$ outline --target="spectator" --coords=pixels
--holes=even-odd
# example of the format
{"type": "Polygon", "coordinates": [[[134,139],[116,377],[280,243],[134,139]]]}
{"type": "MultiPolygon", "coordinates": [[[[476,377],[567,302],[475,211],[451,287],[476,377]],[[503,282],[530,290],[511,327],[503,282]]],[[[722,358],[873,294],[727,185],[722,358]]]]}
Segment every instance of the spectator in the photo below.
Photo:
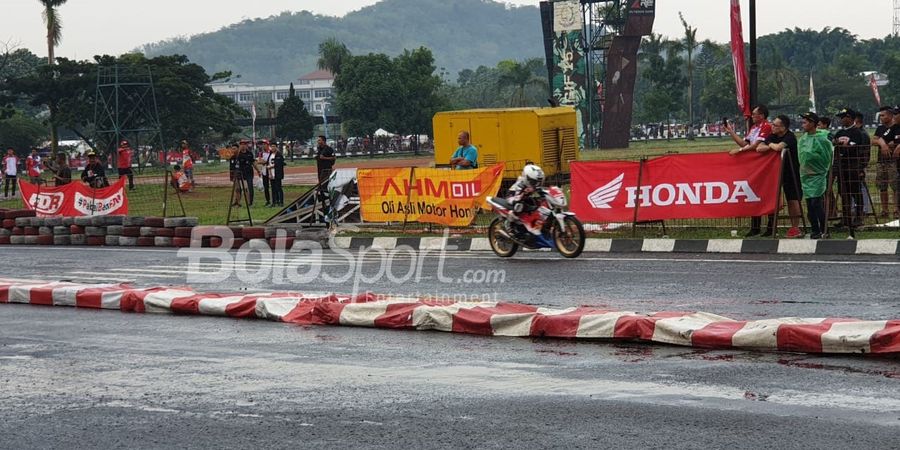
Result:
{"type": "Polygon", "coordinates": [[[126,140],[122,140],[117,151],[117,167],[118,177],[121,178],[127,176],[129,184],[129,190],[135,190],[134,183],[132,165],[133,152],[128,141],[126,140]]]}
{"type": "Polygon", "coordinates": [[[64,186],[71,182],[71,170],[67,162],[66,154],[62,153],[58,153],[56,163],[50,165],[50,169],[54,174],[53,178],[56,187],[64,186]]]}
{"type": "Polygon", "coordinates": [[[81,174],[81,178],[84,183],[90,187],[95,188],[109,187],[109,183],[105,173],[105,164],[100,163],[97,155],[95,151],[89,150],[87,154],[88,156],[88,163],[81,174]]]}
{"type": "MultiPolygon", "coordinates": [[[[743,138],[739,137],[735,132],[733,126],[729,123],[725,123],[725,129],[737,145],[742,146],[732,150],[728,153],[733,156],[745,151],[755,151],[772,135],[772,127],[768,119],[769,111],[765,105],[758,105],[752,112],[751,116],[753,123],[747,135],[743,138]]],[[[751,226],[749,231],[745,233],[745,237],[758,236],[761,232],[761,217],[753,217],[751,220],[751,226]]],[[[774,221],[770,224],[774,228],[774,221]]]]}
{"type": "MultiPolygon", "coordinates": [[[[784,115],[779,115],[772,121],[772,133],[756,151],[762,152],[771,151],[781,152],[786,150],[782,162],[782,172],[781,177],[784,194],[787,199],[791,225],[786,235],[787,238],[800,238],[803,234],[799,228],[801,215],[800,201],[802,197],[802,189],[800,180],[797,143],[796,137],[790,129],[790,119],[784,115]]],[[[773,236],[776,220],[776,214],[771,214],[768,219],[767,231],[762,236],[773,236]]]]}
{"type": "Polygon", "coordinates": [[[335,152],[331,147],[327,145],[325,136],[318,136],[317,141],[317,153],[316,157],[317,163],[318,183],[323,186],[322,190],[324,191],[324,183],[326,183],[332,172],[336,159],[335,152]]]}
{"type": "Polygon", "coordinates": [[[189,147],[189,145],[186,140],[182,140],[180,144],[182,153],[182,165],[184,173],[191,185],[192,188],[194,184],[193,168],[194,166],[193,155],[192,151],[189,147]]]}
{"type": "Polygon", "coordinates": [[[803,131],[798,143],[798,156],[803,194],[806,200],[808,217],[812,230],[811,239],[818,239],[827,238],[827,228],[824,204],[824,197],[833,158],[833,148],[831,142],[827,138],[827,130],[817,130],[818,116],[814,113],[810,112],[802,115],[801,120],[803,131]]]}
{"type": "Polygon", "coordinates": [[[854,126],[856,114],[852,109],[845,108],[837,114],[841,121],[842,128],[835,134],[833,142],[836,151],[834,163],[836,168],[842,212],[842,225],[850,229],[859,224],[863,206],[863,184],[865,165],[869,156],[863,154],[863,146],[864,138],[860,129],[854,126]]]}
{"type": "Polygon", "coordinates": [[[42,183],[41,175],[42,171],[41,166],[41,159],[36,148],[32,148],[30,156],[26,160],[26,172],[32,184],[38,185],[42,183]]]}
{"type": "Polygon", "coordinates": [[[236,161],[236,169],[240,182],[238,186],[238,199],[233,206],[240,206],[240,195],[243,189],[247,189],[247,196],[248,206],[253,206],[254,194],[253,184],[254,172],[259,174],[259,169],[257,168],[255,158],[249,149],[250,141],[244,138],[240,143],[238,153],[235,157],[236,161]]]}
{"type": "Polygon", "coordinates": [[[174,169],[172,177],[171,182],[172,187],[183,193],[189,192],[192,188],[190,180],[187,176],[183,170],[181,166],[176,164],[173,169],[174,169]]]}
{"type": "Polygon", "coordinates": [[[881,214],[882,218],[888,218],[892,208],[895,219],[900,216],[900,198],[897,197],[899,188],[897,163],[894,154],[897,144],[896,138],[900,138],[900,125],[895,123],[896,114],[900,111],[895,111],[893,107],[884,106],[879,109],[879,119],[881,124],[876,129],[873,142],[878,151],[876,178],[876,185],[879,191],[882,208],[881,214]],[[889,188],[894,194],[894,202],[891,202],[889,188]]]}
{"type": "Polygon", "coordinates": [[[820,116],[817,125],[817,129],[824,130],[828,131],[827,137],[830,142],[833,142],[834,136],[833,132],[831,132],[831,126],[832,122],[829,117],[820,116]]]}
{"type": "Polygon", "coordinates": [[[458,136],[458,144],[459,146],[451,157],[450,162],[451,167],[457,170],[466,170],[478,168],[478,149],[470,143],[470,135],[468,131],[461,131],[458,136]]]}
{"type": "Polygon", "coordinates": [[[8,146],[6,155],[3,159],[4,196],[9,199],[10,195],[10,186],[11,188],[12,197],[16,196],[18,167],[19,160],[15,153],[14,148],[8,146]]]}
{"type": "Polygon", "coordinates": [[[271,178],[271,182],[273,206],[284,206],[284,194],[282,184],[284,177],[285,158],[280,148],[276,145],[274,148],[274,156],[272,157],[271,178]]]}
{"type": "Polygon", "coordinates": [[[271,158],[274,156],[270,146],[269,141],[263,139],[262,144],[261,151],[257,160],[258,164],[262,167],[262,171],[261,175],[264,193],[266,201],[265,206],[267,207],[272,205],[270,190],[271,179],[270,168],[271,158]]]}

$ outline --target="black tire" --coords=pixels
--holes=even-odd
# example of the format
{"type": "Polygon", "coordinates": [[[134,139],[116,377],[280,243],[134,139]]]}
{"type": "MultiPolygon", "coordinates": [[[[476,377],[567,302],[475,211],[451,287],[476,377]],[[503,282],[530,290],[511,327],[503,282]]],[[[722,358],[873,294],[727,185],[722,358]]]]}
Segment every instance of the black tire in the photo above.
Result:
{"type": "Polygon", "coordinates": [[[496,255],[500,257],[507,258],[512,257],[516,253],[520,245],[501,235],[498,231],[502,229],[505,222],[504,218],[496,217],[491,223],[488,230],[488,237],[491,248],[496,255]]]}
{"type": "Polygon", "coordinates": [[[582,223],[574,216],[568,215],[564,217],[564,229],[560,229],[559,223],[554,223],[553,232],[553,237],[557,250],[563,256],[567,258],[576,258],[583,252],[585,244],[585,234],[582,223]]]}

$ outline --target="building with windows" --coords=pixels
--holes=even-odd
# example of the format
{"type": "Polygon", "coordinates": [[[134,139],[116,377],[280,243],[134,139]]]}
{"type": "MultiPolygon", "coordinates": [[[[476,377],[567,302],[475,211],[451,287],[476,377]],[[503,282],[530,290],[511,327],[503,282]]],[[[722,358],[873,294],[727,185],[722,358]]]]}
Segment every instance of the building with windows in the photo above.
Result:
{"type": "MultiPolygon", "coordinates": [[[[246,83],[230,82],[219,82],[209,84],[215,93],[223,95],[232,99],[245,109],[250,110],[252,104],[256,103],[258,114],[265,116],[264,106],[272,102],[278,107],[288,96],[290,85],[275,85],[263,86],[246,83]]],[[[296,95],[303,101],[308,111],[313,115],[321,115],[329,110],[332,99],[334,77],[332,73],[322,70],[318,70],[298,78],[294,83],[296,95]]]]}

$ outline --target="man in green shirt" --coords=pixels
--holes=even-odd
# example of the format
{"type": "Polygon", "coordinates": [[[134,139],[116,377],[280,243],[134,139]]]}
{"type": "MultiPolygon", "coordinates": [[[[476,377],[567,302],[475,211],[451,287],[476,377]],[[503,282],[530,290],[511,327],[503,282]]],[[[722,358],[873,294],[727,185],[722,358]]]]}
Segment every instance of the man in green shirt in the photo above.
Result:
{"type": "Polygon", "coordinates": [[[826,236],[826,215],[824,205],[824,196],[828,182],[828,178],[834,155],[833,147],[828,138],[826,130],[817,130],[818,115],[814,113],[809,112],[801,115],[803,132],[798,141],[798,156],[800,167],[800,175],[803,193],[806,200],[808,217],[812,230],[811,239],[820,239],[826,236]]]}

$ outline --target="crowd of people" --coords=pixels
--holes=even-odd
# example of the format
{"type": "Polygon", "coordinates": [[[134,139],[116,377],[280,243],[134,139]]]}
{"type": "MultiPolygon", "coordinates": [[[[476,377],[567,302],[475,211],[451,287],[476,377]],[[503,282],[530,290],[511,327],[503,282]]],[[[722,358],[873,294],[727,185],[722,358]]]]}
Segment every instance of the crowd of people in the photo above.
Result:
{"type": "MultiPolygon", "coordinates": [[[[802,130],[799,140],[791,130],[791,119],[785,115],[778,115],[770,123],[768,109],[762,104],[752,110],[752,125],[745,136],[738,136],[730,123],[725,123],[725,130],[739,147],[729,151],[733,155],[748,151],[765,152],[786,150],[782,166],[782,189],[786,198],[791,225],[785,237],[798,238],[805,235],[800,227],[801,211],[801,199],[805,199],[811,239],[828,238],[827,217],[840,217],[840,226],[849,230],[852,237],[855,228],[861,225],[867,206],[873,204],[866,185],[866,177],[873,148],[877,150],[876,177],[875,182],[880,195],[880,214],[882,218],[900,218],[900,183],[900,107],[881,107],[878,112],[880,124],[872,138],[864,128],[863,113],[846,108],[835,115],[840,121],[840,128],[835,132],[831,132],[831,119],[809,111],[799,117],[802,130]],[[840,203],[840,216],[837,215],[836,203],[840,203]],[[890,190],[895,194],[891,201],[890,190]]],[[[769,216],[765,231],[762,230],[762,217],[752,217],[750,230],[744,236],[772,236],[775,231],[776,219],[774,214],[769,216]]]]}

